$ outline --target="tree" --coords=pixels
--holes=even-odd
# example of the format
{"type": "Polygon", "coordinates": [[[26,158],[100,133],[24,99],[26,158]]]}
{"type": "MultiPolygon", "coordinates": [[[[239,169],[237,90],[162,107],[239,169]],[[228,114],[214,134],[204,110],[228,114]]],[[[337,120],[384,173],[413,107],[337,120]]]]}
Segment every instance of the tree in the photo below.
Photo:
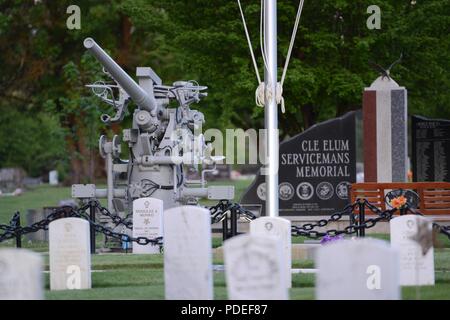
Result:
{"type": "MultiPolygon", "coordinates": [[[[54,153],[54,160],[67,164],[71,174],[68,178],[68,183],[79,183],[89,177],[90,182],[98,174],[102,175],[101,165],[94,168],[94,164],[99,162],[97,148],[98,133],[103,129],[99,125],[100,101],[92,97],[91,93],[84,86],[102,77],[101,72],[103,67],[87,54],[82,44],[84,37],[92,36],[100,43],[108,44],[107,48],[114,49],[112,55],[127,69],[132,70],[133,59],[140,60],[138,55],[130,55],[130,46],[139,53],[139,46],[131,42],[132,27],[127,16],[122,13],[121,5],[122,1],[77,1],[82,13],[80,30],[69,30],[66,25],[66,8],[73,3],[69,1],[5,1],[0,1],[0,65],[3,71],[0,76],[0,107],[4,114],[11,110],[17,110],[23,117],[17,117],[17,121],[40,114],[51,114],[65,131],[64,140],[60,141],[60,150],[67,150],[66,154],[54,153]]],[[[11,156],[6,148],[4,158],[0,158],[0,166],[6,165],[11,156]]],[[[33,170],[33,174],[39,174],[48,169],[49,164],[41,164],[40,170],[33,170]]],[[[1,139],[12,141],[5,132],[1,139]]],[[[27,134],[34,135],[28,129],[27,134]]],[[[27,162],[23,159],[18,164],[27,162]]],[[[24,125],[22,129],[31,128],[24,125]]],[[[10,115],[16,117],[17,112],[10,115]]]]}
{"type": "MultiPolygon", "coordinates": [[[[315,123],[361,107],[362,90],[377,78],[377,72],[370,67],[369,60],[388,66],[403,52],[404,60],[393,72],[393,77],[410,90],[409,112],[436,116],[449,115],[448,72],[449,55],[448,51],[449,39],[445,31],[449,29],[449,6],[442,0],[412,2],[388,0],[369,1],[357,0],[325,0],[321,1],[305,1],[301,22],[285,84],[284,92],[287,108],[286,114],[280,116],[280,127],[285,135],[293,135],[315,123]],[[367,6],[377,4],[382,11],[382,26],[380,30],[369,30],[366,26],[367,6]],[[430,109],[425,107],[431,100],[434,106],[430,109]]],[[[156,30],[164,37],[165,45],[171,46],[180,76],[195,78],[210,86],[210,95],[204,103],[210,105],[203,109],[212,126],[262,127],[263,110],[255,107],[253,99],[256,82],[236,1],[181,0],[155,1],[128,1],[125,9],[132,21],[144,31],[156,30]],[[134,16],[139,7],[140,13],[134,16]]],[[[278,0],[279,59],[280,65],[284,63],[298,2],[289,0],[278,0]]],[[[259,53],[259,1],[242,1],[255,52],[259,53]]],[[[260,68],[263,63],[258,53],[260,68]]]]}
{"type": "MultiPolygon", "coordinates": [[[[15,118],[16,126],[0,129],[0,167],[15,162],[21,164],[37,175],[55,165],[66,166],[72,174],[68,182],[75,183],[103,172],[96,145],[99,133],[106,130],[97,119],[105,107],[83,86],[102,77],[101,66],[87,54],[81,43],[88,35],[96,39],[129,74],[133,75],[136,66],[151,66],[165,83],[182,79],[193,79],[209,87],[209,96],[199,106],[205,115],[208,127],[225,128],[263,128],[264,109],[255,107],[254,94],[257,84],[236,2],[232,0],[82,0],[77,2],[81,9],[81,30],[69,30],[66,26],[66,9],[72,1],[24,1],[0,0],[0,122],[9,124],[15,118]],[[44,154],[37,167],[32,168],[26,154],[18,150],[26,150],[27,140],[18,136],[40,137],[35,144],[63,145],[64,154],[52,147],[35,150],[44,154]],[[38,132],[42,126],[51,126],[49,130],[38,132]]],[[[369,60],[387,66],[403,53],[403,61],[392,70],[393,79],[408,89],[409,113],[442,118],[450,118],[450,94],[447,90],[450,84],[450,38],[447,33],[450,28],[450,7],[445,0],[400,1],[396,0],[334,0],[306,1],[284,88],[287,113],[279,115],[282,137],[293,135],[318,122],[361,108],[362,92],[379,75],[370,67],[369,60]],[[381,10],[381,30],[369,30],[366,26],[368,5],[378,5],[381,10]]],[[[278,0],[279,76],[285,59],[297,8],[298,0],[278,0]]],[[[259,48],[260,1],[242,0],[244,10],[261,73],[263,65],[259,48]]],[[[113,126],[112,131],[118,133],[122,126],[113,126]]]]}

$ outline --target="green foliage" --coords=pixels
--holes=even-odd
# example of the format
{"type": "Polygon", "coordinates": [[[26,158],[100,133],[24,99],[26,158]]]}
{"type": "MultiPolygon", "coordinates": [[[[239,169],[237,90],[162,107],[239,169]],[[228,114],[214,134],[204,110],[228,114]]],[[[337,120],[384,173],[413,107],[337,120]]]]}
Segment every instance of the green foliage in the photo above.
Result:
{"type": "Polygon", "coordinates": [[[42,113],[35,115],[24,115],[15,110],[10,110],[6,109],[1,109],[2,115],[0,118],[0,137],[4,137],[0,141],[0,164],[5,167],[21,167],[26,170],[29,175],[34,176],[38,176],[51,170],[58,166],[64,166],[62,160],[65,152],[64,143],[64,129],[59,126],[58,119],[54,115],[42,113]]]}
{"type": "MultiPolygon", "coordinates": [[[[77,158],[82,160],[86,158],[76,141],[95,149],[97,136],[104,128],[97,119],[105,107],[83,86],[103,77],[100,65],[85,52],[82,42],[85,37],[92,36],[133,76],[136,65],[151,66],[167,84],[180,79],[193,79],[209,87],[209,96],[201,103],[200,108],[207,120],[206,126],[223,129],[232,127],[263,128],[264,109],[255,107],[254,94],[257,84],[237,4],[235,0],[82,0],[77,2],[81,9],[81,30],[68,30],[65,24],[67,17],[65,10],[73,2],[67,1],[6,1],[0,1],[0,106],[8,111],[1,115],[2,124],[11,118],[10,110],[17,110],[21,116],[14,118],[17,136],[13,136],[10,129],[0,128],[1,166],[14,162],[28,164],[27,154],[10,145],[23,140],[24,132],[17,128],[34,128],[32,132],[40,132],[27,121],[43,117],[42,113],[51,114],[52,124],[62,127],[70,152],[65,161],[77,158]]],[[[379,74],[368,64],[370,60],[387,67],[403,53],[403,61],[392,70],[391,74],[398,83],[408,89],[409,113],[450,119],[450,75],[450,36],[450,7],[447,0],[421,0],[416,2],[392,0],[333,0],[311,1],[306,0],[284,87],[286,114],[280,114],[280,126],[283,136],[295,134],[313,124],[361,107],[362,90],[374,81],[379,74]],[[370,30],[366,27],[367,7],[373,3],[381,7],[381,30],[370,30]]],[[[278,0],[278,13],[279,77],[285,58],[299,1],[278,0]]],[[[241,0],[261,73],[263,73],[259,42],[260,1],[241,0]]],[[[45,148],[46,163],[39,168],[28,168],[36,174],[50,163],[62,160],[59,151],[50,156],[51,149],[45,148]]]]}
{"type": "MultiPolygon", "coordinates": [[[[392,71],[393,77],[410,91],[409,107],[411,112],[436,117],[450,117],[450,96],[445,88],[449,85],[449,58],[448,54],[449,38],[446,34],[450,27],[449,16],[449,7],[445,1],[421,1],[415,4],[390,0],[366,1],[327,0],[323,1],[305,1],[302,18],[284,88],[287,111],[285,115],[280,115],[281,128],[285,134],[294,134],[301,130],[304,119],[299,109],[306,104],[314,106],[315,123],[361,107],[362,90],[373,82],[378,75],[367,62],[373,61],[386,67],[403,53],[404,61],[392,71]],[[369,30],[366,26],[367,15],[366,10],[370,4],[380,5],[382,15],[382,30],[369,30]]],[[[180,76],[195,78],[210,87],[210,95],[204,103],[207,107],[203,108],[210,126],[225,128],[230,126],[249,127],[262,127],[263,110],[254,107],[254,91],[257,86],[236,2],[224,0],[213,1],[199,0],[185,1],[181,0],[161,1],[150,1],[128,2],[124,9],[135,25],[145,32],[156,28],[172,51],[180,70],[180,76]]],[[[280,74],[289,42],[296,11],[297,1],[279,0],[278,5],[278,17],[280,74]]],[[[254,48],[261,68],[262,64],[259,48],[259,1],[242,1],[254,48]]]]}

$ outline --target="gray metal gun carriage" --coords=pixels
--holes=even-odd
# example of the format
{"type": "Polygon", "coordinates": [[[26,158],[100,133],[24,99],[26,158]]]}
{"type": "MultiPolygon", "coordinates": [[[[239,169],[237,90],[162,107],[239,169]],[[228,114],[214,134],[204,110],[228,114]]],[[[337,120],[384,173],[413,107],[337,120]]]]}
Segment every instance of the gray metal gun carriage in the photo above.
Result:
{"type": "Polygon", "coordinates": [[[132,127],[123,130],[122,138],[116,135],[109,142],[105,136],[99,138],[99,150],[106,163],[107,177],[107,189],[99,189],[93,184],[76,184],[72,186],[72,197],[81,199],[106,198],[108,210],[117,213],[132,213],[132,200],[143,197],[153,197],[163,200],[165,209],[184,204],[197,204],[200,198],[217,199],[234,199],[234,187],[226,186],[206,186],[205,172],[215,171],[215,164],[224,158],[211,156],[211,146],[206,144],[200,129],[204,120],[203,113],[190,109],[190,105],[198,102],[207,95],[205,86],[200,86],[194,81],[177,81],[171,86],[163,85],[161,80],[150,67],[138,67],[136,73],[139,85],[91,38],[83,40],[86,49],[103,65],[105,73],[113,80],[115,84],[107,84],[101,81],[88,85],[96,95],[109,105],[113,107],[116,113],[112,116],[103,113],[100,120],[107,124],[121,122],[124,118],[131,98],[137,106],[133,113],[132,127]],[[186,169],[190,167],[198,170],[198,165],[202,166],[200,180],[186,181],[186,169]],[[120,159],[122,142],[127,144],[129,151],[129,160],[120,159]],[[178,107],[169,108],[171,100],[178,101],[178,107]]]}

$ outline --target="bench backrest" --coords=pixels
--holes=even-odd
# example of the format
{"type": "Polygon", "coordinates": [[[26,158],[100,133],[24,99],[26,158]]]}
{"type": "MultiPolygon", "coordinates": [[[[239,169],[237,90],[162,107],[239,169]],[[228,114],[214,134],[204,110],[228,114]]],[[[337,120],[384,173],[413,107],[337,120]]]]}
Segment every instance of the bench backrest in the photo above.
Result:
{"type": "Polygon", "coordinates": [[[420,201],[418,210],[425,215],[435,215],[450,214],[450,183],[444,182],[426,182],[404,183],[374,183],[355,183],[351,185],[350,194],[351,202],[353,203],[358,199],[365,199],[382,210],[388,209],[385,203],[385,197],[386,193],[392,190],[398,189],[413,190],[419,195],[420,201]]]}

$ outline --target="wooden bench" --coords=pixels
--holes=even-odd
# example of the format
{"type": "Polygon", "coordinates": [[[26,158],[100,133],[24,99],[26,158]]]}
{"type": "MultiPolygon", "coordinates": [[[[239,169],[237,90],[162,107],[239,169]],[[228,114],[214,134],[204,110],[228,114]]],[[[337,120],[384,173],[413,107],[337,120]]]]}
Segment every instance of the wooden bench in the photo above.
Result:
{"type": "MultiPolygon", "coordinates": [[[[350,198],[352,203],[356,202],[357,199],[365,199],[372,204],[382,210],[390,209],[385,202],[385,196],[387,192],[397,189],[412,190],[419,194],[420,200],[418,211],[425,215],[450,215],[450,183],[444,182],[416,182],[414,183],[355,183],[350,186],[350,198]]],[[[370,214],[369,210],[366,210],[366,214],[370,214]]]]}

